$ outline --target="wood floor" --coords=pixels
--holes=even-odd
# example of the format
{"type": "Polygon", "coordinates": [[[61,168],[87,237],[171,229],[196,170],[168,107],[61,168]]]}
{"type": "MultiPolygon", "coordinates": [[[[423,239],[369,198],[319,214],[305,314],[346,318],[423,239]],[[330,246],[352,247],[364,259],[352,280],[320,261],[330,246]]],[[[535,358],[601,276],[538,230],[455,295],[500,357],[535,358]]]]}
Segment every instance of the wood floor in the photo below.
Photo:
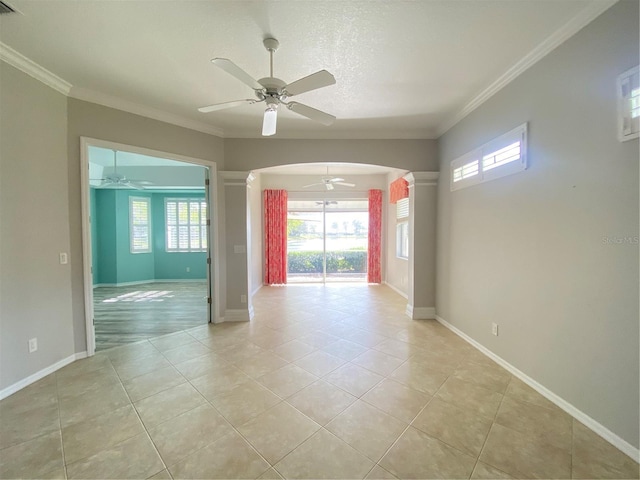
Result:
{"type": "Polygon", "coordinates": [[[99,287],[94,289],[94,308],[96,347],[98,351],[187,329],[207,323],[207,282],[197,282],[153,283],[122,287],[99,287]]]}

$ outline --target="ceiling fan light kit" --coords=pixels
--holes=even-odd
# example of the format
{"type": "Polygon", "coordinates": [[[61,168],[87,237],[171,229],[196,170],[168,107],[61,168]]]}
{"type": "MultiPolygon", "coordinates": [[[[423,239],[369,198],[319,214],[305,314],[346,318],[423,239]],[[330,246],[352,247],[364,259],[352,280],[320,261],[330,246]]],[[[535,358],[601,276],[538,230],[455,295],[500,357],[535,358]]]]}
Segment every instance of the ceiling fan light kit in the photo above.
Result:
{"type": "Polygon", "coordinates": [[[253,89],[257,99],[248,99],[231,101],[198,108],[201,113],[207,113],[243,105],[265,102],[267,106],[264,113],[262,136],[273,136],[276,132],[278,106],[281,104],[293,112],[327,126],[333,123],[335,116],[329,114],[295,101],[287,102],[290,97],[335,84],[335,77],[325,69],[288,84],[282,80],[273,76],[273,53],[279,48],[279,42],[273,38],[265,38],[263,43],[270,56],[270,76],[256,80],[230,60],[223,58],[212,58],[212,63],[253,89]]]}

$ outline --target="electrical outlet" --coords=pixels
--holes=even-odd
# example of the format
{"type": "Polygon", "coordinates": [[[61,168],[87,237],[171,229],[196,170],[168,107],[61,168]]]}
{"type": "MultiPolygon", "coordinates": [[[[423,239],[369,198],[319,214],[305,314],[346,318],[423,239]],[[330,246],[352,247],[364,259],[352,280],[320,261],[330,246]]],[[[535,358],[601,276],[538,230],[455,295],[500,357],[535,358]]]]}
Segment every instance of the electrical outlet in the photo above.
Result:
{"type": "Polygon", "coordinates": [[[29,353],[33,353],[33,352],[37,351],[38,347],[37,342],[37,338],[31,338],[33,339],[29,339],[28,344],[29,349],[29,353]]]}
{"type": "Polygon", "coordinates": [[[186,272],[189,273],[190,271],[190,267],[186,267],[186,272]]]}
{"type": "Polygon", "coordinates": [[[60,253],[59,256],[59,263],[62,264],[67,264],[68,262],[68,257],[67,253],[60,253]]]}
{"type": "Polygon", "coordinates": [[[492,323],[492,334],[496,336],[498,336],[498,324],[494,323],[492,323]]]}
{"type": "Polygon", "coordinates": [[[245,295],[241,295],[241,303],[246,303],[247,301],[247,296],[245,295]]]}

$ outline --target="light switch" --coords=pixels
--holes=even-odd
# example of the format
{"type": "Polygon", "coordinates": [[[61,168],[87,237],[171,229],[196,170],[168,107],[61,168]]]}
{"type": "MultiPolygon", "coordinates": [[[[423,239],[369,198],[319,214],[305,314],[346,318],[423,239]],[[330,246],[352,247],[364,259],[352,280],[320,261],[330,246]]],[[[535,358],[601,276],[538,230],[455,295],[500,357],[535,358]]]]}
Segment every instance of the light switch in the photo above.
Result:
{"type": "Polygon", "coordinates": [[[67,253],[60,253],[59,256],[59,263],[62,264],[67,264],[68,262],[68,257],[67,253]]]}

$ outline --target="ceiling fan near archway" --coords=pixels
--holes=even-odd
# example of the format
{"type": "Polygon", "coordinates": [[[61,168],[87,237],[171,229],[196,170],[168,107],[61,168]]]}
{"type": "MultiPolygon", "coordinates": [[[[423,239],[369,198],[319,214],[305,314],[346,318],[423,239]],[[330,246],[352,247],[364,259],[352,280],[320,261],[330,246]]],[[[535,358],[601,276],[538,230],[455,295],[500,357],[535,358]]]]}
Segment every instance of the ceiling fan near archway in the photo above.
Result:
{"type": "Polygon", "coordinates": [[[270,55],[270,76],[256,80],[230,60],[225,58],[213,58],[212,63],[247,85],[254,90],[256,99],[245,99],[226,102],[199,108],[200,112],[207,113],[242,105],[266,102],[266,107],[263,119],[262,136],[270,136],[276,133],[278,106],[283,105],[289,110],[327,126],[332,124],[336,117],[306,105],[293,101],[287,101],[290,97],[331,85],[336,83],[334,76],[326,70],[321,70],[315,73],[288,84],[282,80],[273,76],[273,53],[278,49],[279,43],[275,38],[266,38],[263,43],[270,55]]]}
{"type": "Polygon", "coordinates": [[[327,168],[327,175],[323,177],[320,182],[307,185],[303,186],[303,188],[309,188],[315,186],[320,186],[324,185],[327,190],[334,190],[334,185],[339,185],[349,187],[355,187],[354,183],[345,182],[345,179],[340,177],[333,177],[329,176],[328,167],[327,168]]]}
{"type": "Polygon", "coordinates": [[[117,150],[114,150],[114,168],[113,172],[106,175],[102,178],[98,179],[90,179],[90,181],[100,181],[101,183],[95,187],[98,188],[125,189],[132,189],[143,190],[148,185],[152,185],[152,182],[141,180],[129,180],[124,174],[117,172],[117,150]]]}

